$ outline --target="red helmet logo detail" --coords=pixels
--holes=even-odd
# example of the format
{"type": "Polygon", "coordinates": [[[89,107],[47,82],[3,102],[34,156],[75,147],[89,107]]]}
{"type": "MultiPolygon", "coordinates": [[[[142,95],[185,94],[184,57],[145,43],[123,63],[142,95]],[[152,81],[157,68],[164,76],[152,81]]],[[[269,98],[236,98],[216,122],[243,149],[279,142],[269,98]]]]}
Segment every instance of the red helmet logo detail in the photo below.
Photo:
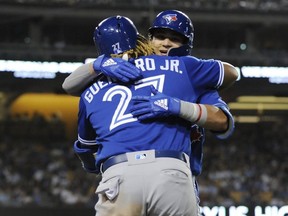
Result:
{"type": "Polygon", "coordinates": [[[168,15],[164,15],[163,17],[166,21],[168,25],[169,24],[174,21],[177,21],[177,14],[166,14],[168,15]]]}

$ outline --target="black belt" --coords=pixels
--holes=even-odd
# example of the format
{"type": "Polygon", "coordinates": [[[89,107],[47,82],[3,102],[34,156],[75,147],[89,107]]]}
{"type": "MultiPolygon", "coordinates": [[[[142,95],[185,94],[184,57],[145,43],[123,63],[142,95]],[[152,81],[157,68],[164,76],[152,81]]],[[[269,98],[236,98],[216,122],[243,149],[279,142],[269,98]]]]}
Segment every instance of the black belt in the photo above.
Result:
{"type": "MultiPolygon", "coordinates": [[[[109,158],[105,161],[103,162],[102,167],[102,172],[105,172],[108,168],[112,166],[120,163],[127,162],[128,160],[126,154],[121,154],[119,155],[113,156],[109,158]]],[[[183,152],[174,151],[170,150],[165,150],[157,151],[156,149],[155,153],[155,157],[157,158],[164,157],[173,158],[181,160],[185,162],[187,162],[183,152]]]]}

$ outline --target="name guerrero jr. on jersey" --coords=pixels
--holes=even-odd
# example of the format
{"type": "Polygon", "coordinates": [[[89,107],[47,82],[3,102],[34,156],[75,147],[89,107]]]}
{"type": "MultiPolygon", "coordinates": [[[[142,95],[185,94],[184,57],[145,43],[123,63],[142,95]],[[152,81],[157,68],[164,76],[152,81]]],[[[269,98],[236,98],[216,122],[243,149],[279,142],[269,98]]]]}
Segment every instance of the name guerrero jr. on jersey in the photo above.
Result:
{"type": "MultiPolygon", "coordinates": [[[[165,59],[164,64],[157,64],[155,60],[155,59],[150,58],[147,58],[143,59],[136,59],[135,62],[135,66],[139,68],[142,72],[149,71],[160,70],[164,72],[166,71],[170,71],[182,74],[182,72],[179,68],[180,62],[178,59],[165,59]]],[[[107,77],[102,77],[96,82],[85,92],[85,97],[84,95],[85,100],[89,103],[93,100],[94,96],[95,95],[103,88],[112,83],[112,82],[111,78],[107,77]]],[[[162,88],[160,86],[155,86],[161,93],[163,89],[163,85],[162,88]]],[[[136,81],[135,84],[138,84],[142,82],[136,81]]]]}

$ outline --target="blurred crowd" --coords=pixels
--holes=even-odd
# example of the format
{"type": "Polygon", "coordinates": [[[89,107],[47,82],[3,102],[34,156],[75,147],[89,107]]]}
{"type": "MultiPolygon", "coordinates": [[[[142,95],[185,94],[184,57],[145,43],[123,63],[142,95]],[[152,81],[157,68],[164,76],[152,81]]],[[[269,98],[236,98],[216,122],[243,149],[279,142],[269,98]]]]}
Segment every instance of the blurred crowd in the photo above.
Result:
{"type": "Polygon", "coordinates": [[[58,115],[54,114],[48,119],[36,112],[32,117],[27,114],[20,114],[9,118],[4,121],[0,121],[0,132],[2,136],[0,138],[0,206],[18,207],[29,206],[56,207],[68,205],[89,205],[94,204],[94,196],[95,187],[94,180],[95,176],[86,174],[83,170],[79,160],[74,154],[71,141],[66,137],[65,124],[58,115]]]}
{"type": "Polygon", "coordinates": [[[147,6],[154,7],[165,5],[169,7],[175,8],[180,7],[203,9],[222,9],[227,10],[236,9],[259,10],[283,10],[288,9],[288,0],[192,0],[180,0],[182,1],[174,0],[155,0],[151,1],[127,0],[117,1],[119,0],[48,0],[50,1],[44,0],[3,0],[0,2],[12,4],[43,5],[64,5],[72,7],[75,6],[80,6],[84,7],[91,6],[99,6],[97,7],[106,6],[123,8],[128,7],[131,9],[131,7],[138,8],[146,8],[147,6]]]}
{"type": "MultiPolygon", "coordinates": [[[[55,117],[55,121],[48,120],[36,114],[33,118],[12,118],[8,121],[1,121],[0,154],[0,206],[13,207],[23,207],[27,206],[48,207],[72,206],[91,207],[95,204],[96,175],[85,172],[82,168],[80,162],[72,150],[73,141],[69,141],[63,136],[65,128],[61,119],[55,117]],[[54,129],[55,135],[50,131],[54,129]]],[[[222,141],[218,140],[208,131],[204,151],[204,165],[202,173],[198,178],[200,189],[201,206],[210,206],[220,205],[224,206],[253,205],[270,205],[281,206],[288,203],[288,146],[285,142],[288,127],[282,122],[247,124],[236,124],[235,134],[227,140],[222,141]]]]}
{"type": "Polygon", "coordinates": [[[212,206],[215,205],[229,206],[234,205],[248,205],[246,206],[264,205],[283,206],[288,204],[288,185],[287,181],[288,177],[288,148],[286,134],[288,133],[287,120],[282,122],[265,122],[254,124],[236,124],[236,128],[232,137],[227,140],[214,142],[214,140],[209,136],[204,148],[204,166],[203,171],[199,179],[201,199],[202,205],[212,206]]]}
{"type": "Polygon", "coordinates": [[[166,1],[168,0],[158,0],[156,1],[159,5],[164,4],[171,3],[171,6],[176,7],[182,7],[204,9],[211,9],[216,10],[214,9],[231,10],[239,9],[242,10],[283,10],[288,9],[288,1],[286,0],[200,0],[194,1],[186,0],[182,1],[172,0],[166,1]]]}

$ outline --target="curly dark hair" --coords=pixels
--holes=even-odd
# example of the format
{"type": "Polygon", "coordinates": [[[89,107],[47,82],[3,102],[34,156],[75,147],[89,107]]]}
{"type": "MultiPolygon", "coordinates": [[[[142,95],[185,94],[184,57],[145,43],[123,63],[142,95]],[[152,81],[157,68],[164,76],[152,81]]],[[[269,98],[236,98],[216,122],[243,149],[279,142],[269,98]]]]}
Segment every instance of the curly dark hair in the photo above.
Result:
{"type": "Polygon", "coordinates": [[[153,48],[150,43],[149,40],[142,35],[138,33],[136,47],[133,49],[131,49],[120,54],[111,54],[111,57],[121,57],[125,54],[128,54],[129,58],[137,58],[141,56],[145,56],[154,54],[154,52],[153,48]]]}

